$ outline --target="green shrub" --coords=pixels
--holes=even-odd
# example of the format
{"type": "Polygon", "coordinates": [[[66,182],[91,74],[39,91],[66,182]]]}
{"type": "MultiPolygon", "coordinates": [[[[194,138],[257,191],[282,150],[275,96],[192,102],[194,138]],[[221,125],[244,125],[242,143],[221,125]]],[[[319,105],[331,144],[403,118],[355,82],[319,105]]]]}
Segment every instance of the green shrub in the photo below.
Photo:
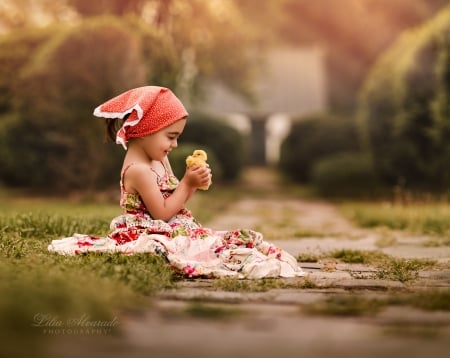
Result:
{"type": "MultiPolygon", "coordinates": [[[[31,187],[37,190],[64,191],[70,189],[90,189],[115,184],[119,177],[110,173],[119,173],[124,151],[114,144],[104,145],[102,120],[93,117],[92,110],[100,103],[125,89],[146,83],[144,66],[139,54],[139,42],[137,36],[131,33],[120,20],[109,18],[98,18],[56,33],[38,49],[19,70],[20,75],[15,87],[14,107],[15,119],[2,128],[7,133],[2,144],[7,149],[1,151],[8,153],[8,158],[0,158],[8,161],[8,172],[2,171],[2,179],[8,185],[17,185],[31,187]],[[94,56],[92,49],[96,49],[100,56],[94,56]],[[111,78],[115,78],[114,84],[107,82],[111,78]],[[120,57],[122,63],[117,67],[117,62],[120,57]]],[[[0,52],[6,50],[0,46],[0,52]]]]}
{"type": "Polygon", "coordinates": [[[347,117],[339,117],[335,115],[315,115],[303,118],[299,118],[294,122],[289,134],[283,142],[281,146],[279,167],[286,175],[299,182],[309,182],[311,178],[314,164],[319,160],[327,156],[341,152],[350,151],[350,152],[359,150],[360,146],[356,136],[358,132],[353,118],[347,117]]]}
{"type": "Polygon", "coordinates": [[[408,188],[431,190],[441,189],[450,187],[450,168],[447,164],[450,160],[450,83],[449,79],[450,69],[450,6],[447,6],[433,19],[421,26],[403,34],[396,42],[377,62],[368,77],[362,89],[360,103],[360,115],[362,134],[373,157],[375,170],[385,182],[392,185],[400,183],[408,188]]]}
{"type": "Polygon", "coordinates": [[[199,147],[207,148],[209,154],[212,158],[216,158],[221,167],[221,178],[225,181],[233,181],[238,179],[247,157],[247,155],[242,135],[235,129],[230,126],[217,117],[199,113],[191,113],[186,126],[179,142],[181,144],[187,144],[196,145],[199,147]]]}
{"type": "Polygon", "coordinates": [[[23,67],[27,64],[31,57],[44,45],[57,29],[53,27],[49,27],[39,31],[27,29],[19,30],[0,36],[0,79],[0,113],[7,113],[13,110],[16,104],[15,96],[17,95],[16,90],[17,84],[20,79],[18,75],[23,67]]]}
{"type": "Polygon", "coordinates": [[[370,156],[362,153],[340,153],[321,158],[314,166],[312,172],[312,182],[321,194],[328,196],[334,196],[357,197],[364,195],[368,195],[377,189],[377,181],[370,156]]]}

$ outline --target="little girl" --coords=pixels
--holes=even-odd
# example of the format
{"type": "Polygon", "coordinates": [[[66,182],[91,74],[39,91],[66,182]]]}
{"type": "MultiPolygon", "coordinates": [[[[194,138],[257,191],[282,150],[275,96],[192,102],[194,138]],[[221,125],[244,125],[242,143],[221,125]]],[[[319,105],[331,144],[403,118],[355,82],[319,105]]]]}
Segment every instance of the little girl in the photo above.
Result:
{"type": "Polygon", "coordinates": [[[293,256],[269,243],[264,241],[261,233],[251,230],[217,231],[202,227],[184,206],[195,191],[211,181],[211,172],[208,166],[187,168],[182,179],[178,180],[173,173],[167,156],[177,145],[177,141],[185,126],[188,114],[182,103],[169,89],[155,86],[146,86],[127,91],[109,100],[95,109],[94,116],[106,118],[108,136],[127,150],[122,168],[120,184],[121,194],[120,204],[125,212],[111,221],[109,236],[103,237],[80,234],[54,241],[48,246],[49,251],[67,255],[91,252],[149,253],[164,256],[174,270],[189,277],[213,277],[232,276],[240,278],[291,277],[305,275],[293,256]]]}

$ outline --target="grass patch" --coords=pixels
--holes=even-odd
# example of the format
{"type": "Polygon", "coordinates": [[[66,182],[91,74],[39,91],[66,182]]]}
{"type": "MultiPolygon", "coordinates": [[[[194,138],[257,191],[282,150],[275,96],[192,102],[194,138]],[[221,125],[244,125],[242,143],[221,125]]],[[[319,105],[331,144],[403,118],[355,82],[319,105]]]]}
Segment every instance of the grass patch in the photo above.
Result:
{"type": "Polygon", "coordinates": [[[364,264],[374,266],[377,270],[374,275],[374,278],[404,282],[413,280],[417,278],[420,270],[431,268],[436,265],[436,261],[427,259],[411,259],[395,258],[381,252],[375,251],[354,250],[346,249],[341,249],[330,253],[330,256],[343,262],[351,264],[364,264]]]}
{"type": "Polygon", "coordinates": [[[110,221],[116,216],[122,214],[118,205],[106,204],[100,204],[96,205],[91,203],[68,204],[57,201],[38,201],[34,200],[29,202],[25,201],[12,202],[10,206],[0,206],[0,226],[5,234],[23,238],[55,238],[63,236],[69,236],[76,232],[87,233],[95,235],[100,235],[108,233],[110,221]]]}
{"type": "Polygon", "coordinates": [[[308,253],[302,253],[298,255],[297,255],[296,259],[298,262],[313,263],[317,263],[323,257],[320,255],[308,253]]]}
{"type": "Polygon", "coordinates": [[[331,252],[331,257],[335,258],[345,263],[373,264],[375,264],[386,261],[391,257],[383,253],[376,251],[355,250],[347,249],[342,249],[331,252]]]}
{"type": "Polygon", "coordinates": [[[81,255],[69,258],[74,260],[73,264],[77,267],[84,265],[87,269],[95,271],[100,277],[104,277],[114,282],[120,283],[129,287],[134,292],[140,295],[149,296],[153,295],[165,288],[169,288],[174,286],[175,277],[164,259],[160,257],[147,254],[138,254],[128,255],[118,254],[94,254],[81,255]]]}
{"type": "Polygon", "coordinates": [[[432,267],[437,263],[433,260],[421,259],[400,259],[392,258],[379,266],[376,275],[377,278],[398,281],[402,282],[406,282],[417,278],[420,270],[432,267]]]}
{"type": "Polygon", "coordinates": [[[308,278],[307,277],[294,280],[289,280],[265,278],[257,280],[247,280],[232,278],[223,278],[212,281],[212,288],[215,290],[219,290],[233,292],[266,292],[273,289],[298,289],[315,288],[316,284],[308,278]]]}
{"type": "Polygon", "coordinates": [[[65,236],[70,236],[71,234],[80,232],[98,235],[106,234],[108,230],[110,218],[94,217],[78,215],[62,215],[57,213],[35,212],[26,212],[28,213],[12,214],[0,217],[0,224],[5,234],[12,235],[16,235],[22,238],[32,238],[36,237],[45,238],[65,236]]]}
{"type": "MultiPolygon", "coordinates": [[[[370,228],[388,228],[392,230],[401,230],[416,234],[446,237],[450,237],[450,203],[412,202],[406,204],[374,203],[349,203],[343,204],[340,208],[342,213],[349,219],[361,227],[370,228]]],[[[449,246],[450,241],[446,240],[441,243],[449,246]]]]}
{"type": "MultiPolygon", "coordinates": [[[[46,340],[44,329],[50,327],[33,327],[34,318],[41,315],[66,323],[70,320],[85,317],[97,321],[111,321],[121,312],[138,307],[144,297],[151,296],[163,288],[172,287],[174,278],[168,266],[162,258],[142,254],[129,256],[114,254],[91,254],[76,256],[65,256],[49,253],[46,248],[52,239],[69,236],[76,232],[104,235],[108,233],[110,220],[119,213],[117,205],[113,208],[108,204],[70,204],[47,200],[38,206],[36,201],[29,202],[21,201],[8,206],[3,203],[0,209],[0,311],[1,318],[0,329],[7,344],[2,346],[8,356],[24,356],[23,340],[27,342],[27,352],[33,351],[35,357],[45,356],[44,351],[46,340]]],[[[120,323],[114,330],[120,330],[120,323]]]]}
{"type": "MultiPolygon", "coordinates": [[[[99,277],[94,270],[87,268],[83,269],[65,266],[65,261],[43,255],[36,255],[10,261],[0,258],[0,314],[2,318],[0,328],[3,338],[2,350],[5,356],[16,357],[26,357],[32,352],[34,357],[46,357],[45,348],[48,337],[46,330],[56,328],[45,322],[41,325],[39,317],[50,317],[47,319],[63,322],[62,329],[72,328],[66,324],[71,320],[86,317],[93,321],[112,321],[116,319],[119,311],[130,308],[138,304],[137,297],[128,286],[105,277],[99,277]],[[23,342],[27,342],[24,347],[23,342]]],[[[111,329],[107,334],[116,334],[121,327],[120,319],[115,327],[111,329]]]]}

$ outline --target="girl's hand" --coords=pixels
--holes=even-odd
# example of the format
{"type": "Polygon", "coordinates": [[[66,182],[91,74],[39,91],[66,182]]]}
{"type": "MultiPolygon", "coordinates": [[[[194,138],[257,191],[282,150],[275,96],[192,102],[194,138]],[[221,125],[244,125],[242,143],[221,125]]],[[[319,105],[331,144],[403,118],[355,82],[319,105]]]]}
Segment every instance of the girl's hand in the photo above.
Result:
{"type": "Polygon", "coordinates": [[[209,185],[211,178],[211,171],[209,166],[201,167],[196,166],[187,168],[183,179],[188,186],[192,188],[198,188],[209,185]]]}

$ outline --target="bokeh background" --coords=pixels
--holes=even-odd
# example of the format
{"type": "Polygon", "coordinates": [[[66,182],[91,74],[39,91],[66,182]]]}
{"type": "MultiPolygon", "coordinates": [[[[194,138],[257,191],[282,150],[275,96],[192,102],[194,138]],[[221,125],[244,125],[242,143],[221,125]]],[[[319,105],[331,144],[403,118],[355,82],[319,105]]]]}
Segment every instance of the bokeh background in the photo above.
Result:
{"type": "Polygon", "coordinates": [[[93,109],[105,100],[135,86],[156,85],[169,87],[184,101],[191,115],[178,152],[172,159],[176,171],[182,171],[183,157],[194,147],[201,146],[209,151],[216,182],[237,181],[247,166],[269,166],[296,182],[313,186],[324,195],[374,196],[396,188],[414,191],[446,193],[450,185],[450,8],[447,0],[157,0],[1,0],[0,7],[0,181],[4,189],[18,188],[41,194],[117,189],[118,175],[124,152],[120,146],[105,142],[101,120],[92,116],[93,109]]]}

